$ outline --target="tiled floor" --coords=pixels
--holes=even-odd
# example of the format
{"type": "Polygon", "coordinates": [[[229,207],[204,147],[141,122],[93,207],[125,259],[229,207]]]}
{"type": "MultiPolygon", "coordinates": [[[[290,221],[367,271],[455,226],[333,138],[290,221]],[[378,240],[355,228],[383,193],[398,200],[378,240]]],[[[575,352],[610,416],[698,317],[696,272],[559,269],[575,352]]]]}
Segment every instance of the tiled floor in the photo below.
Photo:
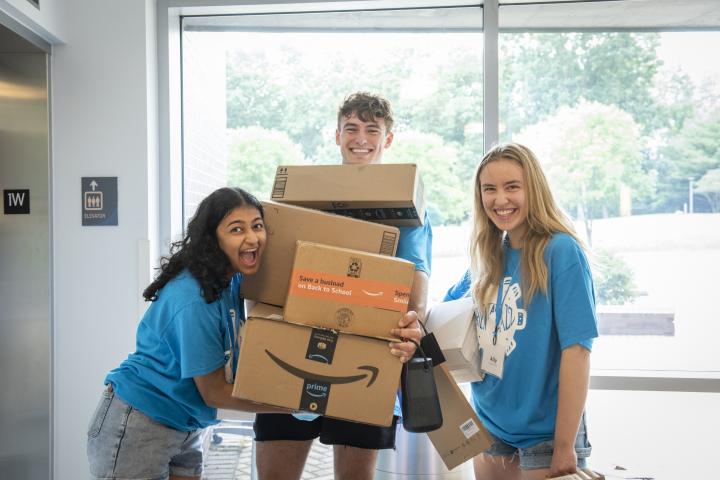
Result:
{"type": "MultiPolygon", "coordinates": [[[[218,435],[220,442],[210,442],[206,456],[203,476],[203,480],[250,480],[252,463],[252,437],[224,432],[218,435]]],[[[316,441],[311,450],[301,480],[333,480],[333,465],[332,448],[316,441]]]]}

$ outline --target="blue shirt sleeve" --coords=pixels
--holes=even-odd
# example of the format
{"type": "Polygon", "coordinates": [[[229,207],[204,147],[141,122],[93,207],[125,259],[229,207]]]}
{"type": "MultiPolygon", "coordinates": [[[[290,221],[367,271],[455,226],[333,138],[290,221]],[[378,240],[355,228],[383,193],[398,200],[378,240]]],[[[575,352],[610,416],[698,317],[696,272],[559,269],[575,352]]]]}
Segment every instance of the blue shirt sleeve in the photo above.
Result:
{"type": "Polygon", "coordinates": [[[218,301],[206,305],[202,301],[193,303],[178,311],[166,331],[164,337],[175,358],[179,360],[181,378],[189,378],[207,374],[223,366],[225,361],[224,327],[218,301]]]}
{"type": "Polygon", "coordinates": [[[443,300],[444,302],[459,299],[465,296],[470,290],[472,280],[471,279],[471,273],[469,269],[468,269],[460,280],[448,290],[443,300]]]}
{"type": "Polygon", "coordinates": [[[546,260],[550,266],[553,318],[558,334],[561,350],[578,343],[590,351],[593,339],[598,336],[597,322],[595,310],[595,295],[590,268],[584,253],[578,244],[570,236],[557,234],[549,245],[546,260]]]}
{"type": "Polygon", "coordinates": [[[432,244],[432,230],[428,216],[425,214],[424,225],[417,227],[400,227],[400,237],[397,250],[397,257],[413,262],[416,266],[416,270],[423,271],[429,276],[431,272],[432,244]]]}

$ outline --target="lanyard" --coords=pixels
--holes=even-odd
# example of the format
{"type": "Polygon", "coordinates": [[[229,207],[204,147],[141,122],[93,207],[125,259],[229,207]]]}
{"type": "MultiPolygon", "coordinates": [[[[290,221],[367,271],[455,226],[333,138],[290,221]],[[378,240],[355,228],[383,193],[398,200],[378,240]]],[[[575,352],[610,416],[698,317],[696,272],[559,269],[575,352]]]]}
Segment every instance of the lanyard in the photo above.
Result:
{"type": "MultiPolygon", "coordinates": [[[[492,338],[492,344],[495,345],[497,344],[497,340],[499,328],[505,314],[504,303],[506,299],[511,286],[513,277],[515,276],[518,270],[520,263],[520,258],[518,261],[513,271],[510,276],[510,282],[506,285],[504,280],[502,286],[503,290],[502,297],[500,303],[496,305],[495,325],[492,338]],[[499,319],[498,316],[498,311],[499,313],[499,319]]],[[[508,257],[507,252],[506,254],[506,260],[508,257]]]]}
{"type": "Polygon", "coordinates": [[[240,296],[239,281],[232,280],[230,287],[230,294],[231,304],[226,306],[228,312],[225,316],[226,325],[226,335],[230,347],[225,352],[225,375],[227,383],[233,383],[234,379],[239,351],[238,337],[239,329],[243,319],[241,317],[243,300],[240,296]],[[238,299],[236,304],[233,300],[238,299]]]}

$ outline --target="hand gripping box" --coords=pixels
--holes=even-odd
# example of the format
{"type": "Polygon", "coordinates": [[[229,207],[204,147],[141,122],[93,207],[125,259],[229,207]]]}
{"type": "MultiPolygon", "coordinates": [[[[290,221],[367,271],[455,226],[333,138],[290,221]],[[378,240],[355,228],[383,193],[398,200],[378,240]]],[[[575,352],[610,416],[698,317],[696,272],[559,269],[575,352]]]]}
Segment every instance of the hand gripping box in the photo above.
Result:
{"type": "Polygon", "coordinates": [[[458,383],[477,381],[483,380],[483,374],[480,368],[481,354],[476,331],[474,303],[472,297],[465,297],[460,299],[437,304],[431,308],[426,321],[426,328],[429,332],[433,332],[446,359],[445,364],[458,383]]]}
{"type": "Polygon", "coordinates": [[[281,166],[277,168],[271,199],[280,202],[332,212],[341,215],[389,225],[402,226],[418,226],[423,224],[426,209],[422,182],[417,166],[413,164],[373,164],[369,165],[307,165],[281,166]]]}
{"type": "Polygon", "coordinates": [[[371,337],[398,340],[389,332],[398,327],[398,323],[407,310],[415,269],[413,262],[401,259],[319,244],[299,241],[297,247],[284,313],[285,321],[371,337]]]}
{"type": "Polygon", "coordinates": [[[257,303],[250,312],[243,331],[233,396],[263,404],[312,412],[336,418],[387,427],[392,424],[395,396],[400,376],[401,362],[391,354],[386,341],[293,324],[283,321],[280,308],[257,303]]]}
{"type": "Polygon", "coordinates": [[[395,255],[399,238],[399,230],[395,227],[362,221],[300,207],[264,201],[265,221],[267,236],[267,241],[260,268],[257,273],[244,278],[242,288],[244,299],[280,306],[285,304],[297,240],[303,240],[390,256],[395,255]]]}

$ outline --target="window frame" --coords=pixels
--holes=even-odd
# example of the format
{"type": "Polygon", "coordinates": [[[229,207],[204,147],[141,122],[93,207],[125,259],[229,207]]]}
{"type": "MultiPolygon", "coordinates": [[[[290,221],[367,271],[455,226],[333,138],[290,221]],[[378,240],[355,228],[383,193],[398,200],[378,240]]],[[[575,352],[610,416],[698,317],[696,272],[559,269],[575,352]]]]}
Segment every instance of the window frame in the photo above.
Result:
{"type": "MultiPolygon", "coordinates": [[[[159,245],[168,245],[183,232],[182,121],[181,20],[184,15],[226,15],[242,13],[269,13],[335,10],[360,10],[370,8],[396,8],[407,7],[409,3],[396,0],[369,0],[338,2],[326,0],[312,0],[302,3],[287,3],[280,0],[258,0],[255,4],[239,6],[230,1],[192,0],[157,0],[157,50],[158,152],[159,204],[158,221],[159,245]]],[[[590,388],[598,390],[615,390],[720,393],[720,372],[636,371],[615,371],[591,370],[590,388]]],[[[482,4],[484,44],[483,68],[484,76],[484,144],[489,147],[499,139],[499,78],[498,47],[499,32],[518,31],[518,29],[500,29],[499,22],[501,4],[496,0],[484,0],[482,4]]],[[[477,5],[478,1],[419,0],[412,3],[413,7],[477,5]]],[[[665,27],[661,28],[619,29],[604,29],[601,31],[651,31],[694,30],[688,27],[682,28],[665,27]]],[[[557,29],[522,29],[523,32],[556,31],[599,31],[595,28],[581,29],[557,29]]],[[[516,9],[523,4],[512,4],[516,9]]]]}

